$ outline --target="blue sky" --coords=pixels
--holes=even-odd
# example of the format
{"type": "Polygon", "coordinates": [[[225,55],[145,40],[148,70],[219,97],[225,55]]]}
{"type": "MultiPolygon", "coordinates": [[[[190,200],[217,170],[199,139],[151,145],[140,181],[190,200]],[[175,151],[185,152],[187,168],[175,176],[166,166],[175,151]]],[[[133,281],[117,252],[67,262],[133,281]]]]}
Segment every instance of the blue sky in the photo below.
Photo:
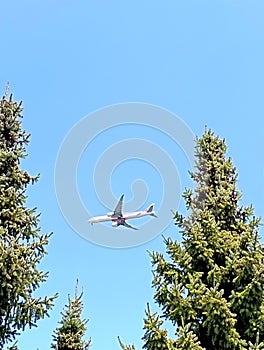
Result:
{"type": "MultiPolygon", "coordinates": [[[[239,172],[239,188],[243,191],[243,204],[253,203],[256,215],[263,215],[263,174],[264,125],[263,118],[264,45],[263,1],[208,1],[108,1],[16,1],[3,2],[0,15],[1,36],[0,79],[2,94],[8,80],[15,99],[24,101],[24,128],[32,134],[28,158],[23,164],[32,174],[41,173],[40,182],[29,190],[29,206],[36,206],[41,213],[41,227],[43,232],[54,232],[48,248],[48,254],[40,267],[51,274],[38,292],[40,295],[60,293],[50,317],[38,323],[38,328],[25,332],[19,339],[20,349],[49,349],[52,333],[60,319],[60,313],[67,302],[68,292],[73,295],[76,277],[84,288],[84,317],[89,318],[87,337],[91,335],[93,343],[92,349],[118,349],[117,335],[126,343],[134,343],[140,350],[144,310],[148,301],[156,311],[157,306],[152,304],[151,265],[147,250],[164,251],[160,232],[155,232],[153,240],[133,248],[115,249],[94,244],[82,238],[70,227],[62,214],[56,198],[54,182],[54,172],[58,151],[66,135],[86,116],[90,116],[91,127],[99,122],[92,113],[113,104],[132,102],[151,104],[167,110],[181,118],[195,135],[201,135],[206,124],[227,141],[228,150],[239,172]]],[[[103,132],[87,146],[80,159],[78,170],[78,188],[84,204],[95,214],[103,214],[106,206],[97,198],[92,175],[96,162],[107,148],[129,138],[137,138],[150,141],[161,148],[175,160],[181,188],[191,185],[188,176],[189,165],[185,153],[159,130],[140,125],[128,126],[115,126],[103,132]]],[[[109,184],[116,199],[124,192],[128,202],[132,200],[131,182],[140,177],[149,188],[141,202],[142,207],[155,200],[158,213],[162,200],[162,181],[165,176],[143,160],[132,159],[122,163],[114,170],[109,184]]],[[[169,225],[163,233],[180,239],[176,227],[169,225]]],[[[116,234],[131,234],[121,228],[116,234]]],[[[175,194],[175,208],[179,205],[175,194]]],[[[182,201],[179,208],[184,209],[182,201]]]]}

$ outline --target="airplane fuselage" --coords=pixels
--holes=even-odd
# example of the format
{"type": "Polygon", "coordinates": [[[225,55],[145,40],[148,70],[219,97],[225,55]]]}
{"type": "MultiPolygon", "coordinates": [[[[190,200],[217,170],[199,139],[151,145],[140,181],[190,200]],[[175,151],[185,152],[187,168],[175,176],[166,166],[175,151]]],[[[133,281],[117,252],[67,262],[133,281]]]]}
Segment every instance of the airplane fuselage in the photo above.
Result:
{"type": "Polygon", "coordinates": [[[148,215],[152,215],[152,212],[148,213],[149,212],[139,211],[138,212],[134,212],[124,213],[123,214],[122,218],[119,218],[106,215],[102,216],[97,216],[89,219],[88,221],[91,223],[108,222],[112,221],[113,222],[123,219],[131,219],[143,217],[148,215]]]}

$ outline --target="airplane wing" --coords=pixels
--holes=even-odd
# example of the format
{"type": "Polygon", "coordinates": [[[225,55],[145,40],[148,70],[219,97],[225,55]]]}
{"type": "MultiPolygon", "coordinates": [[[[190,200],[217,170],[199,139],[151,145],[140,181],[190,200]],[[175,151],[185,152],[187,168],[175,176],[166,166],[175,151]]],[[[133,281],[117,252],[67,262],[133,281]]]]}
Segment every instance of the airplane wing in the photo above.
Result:
{"type": "Polygon", "coordinates": [[[130,225],[126,222],[124,220],[124,223],[122,225],[128,228],[135,229],[133,230],[137,230],[139,229],[135,227],[131,225],[130,225]]]}
{"type": "Polygon", "coordinates": [[[124,195],[123,193],[119,200],[114,210],[114,212],[113,216],[116,217],[120,217],[124,216],[122,215],[123,201],[124,195]]]}

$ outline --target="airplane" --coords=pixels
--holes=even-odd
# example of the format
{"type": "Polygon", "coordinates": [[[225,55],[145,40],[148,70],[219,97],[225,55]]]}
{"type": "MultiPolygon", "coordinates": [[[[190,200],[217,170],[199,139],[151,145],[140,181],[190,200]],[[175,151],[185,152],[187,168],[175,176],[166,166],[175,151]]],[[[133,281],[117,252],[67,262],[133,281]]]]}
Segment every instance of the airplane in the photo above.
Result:
{"type": "Polygon", "coordinates": [[[153,203],[146,208],[145,210],[136,212],[122,213],[124,194],[122,194],[113,212],[109,212],[104,216],[98,216],[90,218],[88,221],[92,225],[95,223],[103,222],[107,222],[111,221],[113,227],[117,227],[121,225],[135,230],[139,229],[131,225],[126,222],[127,219],[140,218],[149,215],[155,217],[157,217],[156,212],[155,214],[154,207],[155,203],[153,203]]]}

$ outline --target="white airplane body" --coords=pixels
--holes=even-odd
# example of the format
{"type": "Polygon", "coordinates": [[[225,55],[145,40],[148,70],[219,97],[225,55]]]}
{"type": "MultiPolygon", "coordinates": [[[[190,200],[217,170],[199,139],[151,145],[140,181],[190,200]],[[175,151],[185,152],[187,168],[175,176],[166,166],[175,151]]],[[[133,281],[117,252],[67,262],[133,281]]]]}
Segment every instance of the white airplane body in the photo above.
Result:
{"type": "Polygon", "coordinates": [[[121,225],[129,228],[136,229],[138,228],[132,226],[125,222],[128,219],[140,218],[148,215],[152,216],[157,217],[154,210],[154,206],[155,204],[153,203],[144,210],[142,211],[123,213],[122,212],[123,201],[124,195],[122,195],[114,211],[112,212],[108,212],[107,215],[93,217],[88,220],[91,224],[103,222],[110,222],[111,220],[113,227],[117,227],[121,225]]]}

